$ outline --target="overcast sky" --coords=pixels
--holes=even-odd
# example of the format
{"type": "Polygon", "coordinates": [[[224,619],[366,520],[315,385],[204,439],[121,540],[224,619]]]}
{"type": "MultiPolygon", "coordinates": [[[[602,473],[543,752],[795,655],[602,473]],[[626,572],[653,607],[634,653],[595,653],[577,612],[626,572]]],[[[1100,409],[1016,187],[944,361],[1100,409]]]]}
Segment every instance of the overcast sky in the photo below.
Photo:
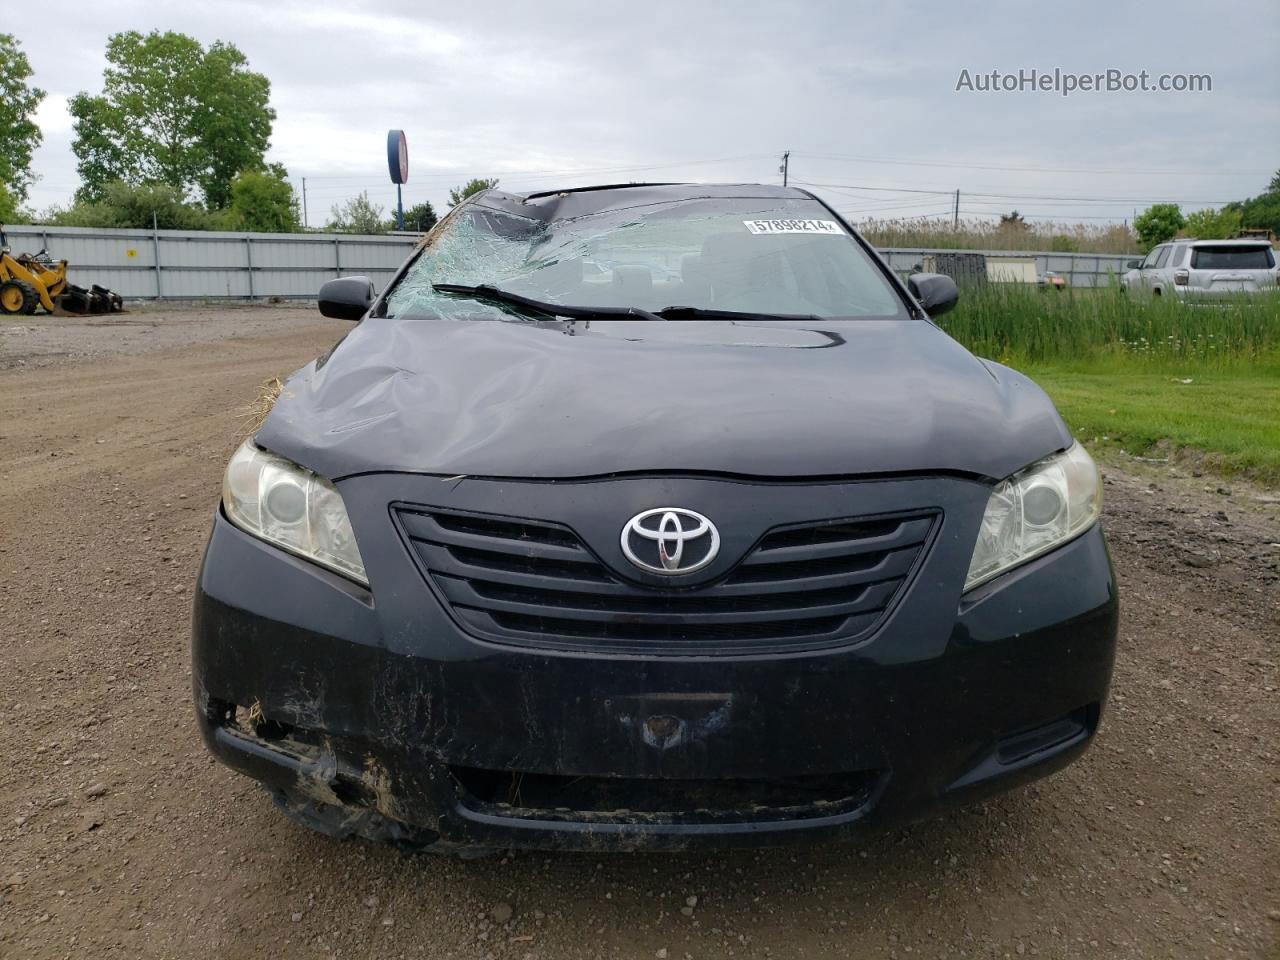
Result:
{"type": "Polygon", "coordinates": [[[1191,208],[1259,193],[1280,162],[1280,2],[1273,0],[1150,0],[1146,2],[799,2],[499,2],[419,3],[412,0],[271,2],[94,0],[58,4],[54,30],[41,17],[14,19],[2,29],[16,32],[48,97],[38,116],[46,138],[35,159],[34,207],[67,202],[77,183],[67,98],[82,90],[100,91],[107,35],[126,29],[182,31],[203,42],[231,41],[271,80],[276,120],[269,157],[286,165],[296,185],[306,176],[309,222],[320,226],[333,204],[367,188],[373,200],[392,209],[396,193],[386,174],[385,137],[392,126],[406,130],[411,158],[405,205],[425,199],[446,210],[448,188],[471,176],[496,176],[511,191],[633,180],[779,181],[779,156],[790,148],[792,182],[812,184],[854,217],[950,214],[949,190],[961,189],[961,216],[1018,209],[1032,218],[1088,222],[1127,218],[1154,199],[1173,199],[1191,208]],[[1211,93],[956,92],[961,73],[1017,72],[1020,68],[1054,71],[1211,74],[1211,93]]]}

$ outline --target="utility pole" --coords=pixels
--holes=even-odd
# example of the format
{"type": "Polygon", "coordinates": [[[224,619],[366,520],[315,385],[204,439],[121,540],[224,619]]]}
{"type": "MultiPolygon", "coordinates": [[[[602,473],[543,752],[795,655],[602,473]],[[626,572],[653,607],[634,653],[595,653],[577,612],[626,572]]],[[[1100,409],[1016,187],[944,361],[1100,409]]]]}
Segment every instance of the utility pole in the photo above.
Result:
{"type": "Polygon", "coordinates": [[[306,177],[301,177],[302,191],[302,201],[304,217],[304,229],[307,229],[309,226],[307,214],[307,202],[306,177]]]}
{"type": "Polygon", "coordinates": [[[160,243],[158,233],[158,224],[157,211],[153,208],[153,255],[155,275],[156,295],[156,300],[164,300],[161,276],[160,243]]]}
{"type": "Polygon", "coordinates": [[[790,151],[788,150],[783,152],[782,161],[779,170],[783,177],[783,187],[787,186],[788,182],[789,161],[790,151]]]}
{"type": "Polygon", "coordinates": [[[953,215],[953,230],[958,230],[959,205],[960,203],[960,190],[957,188],[955,192],[953,215]]]}

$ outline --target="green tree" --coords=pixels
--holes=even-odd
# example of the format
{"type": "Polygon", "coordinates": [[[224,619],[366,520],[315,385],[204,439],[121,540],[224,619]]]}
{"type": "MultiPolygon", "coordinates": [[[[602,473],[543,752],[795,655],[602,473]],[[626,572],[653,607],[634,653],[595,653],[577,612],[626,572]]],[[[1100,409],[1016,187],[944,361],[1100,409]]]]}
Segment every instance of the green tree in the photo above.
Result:
{"type": "Polygon", "coordinates": [[[999,224],[1001,230],[1022,232],[1027,230],[1028,226],[1023,215],[1015,209],[1008,214],[1001,214],[999,224]]]}
{"type": "Polygon", "coordinates": [[[280,164],[272,164],[268,169],[242,172],[232,181],[230,205],[224,218],[224,226],[234,230],[268,232],[297,232],[301,230],[301,218],[297,196],[287,179],[287,172],[280,164]]]}
{"type": "Polygon", "coordinates": [[[10,191],[5,187],[4,183],[0,181],[0,226],[9,223],[15,223],[26,218],[19,212],[17,202],[10,191]]]}
{"type": "Polygon", "coordinates": [[[0,183],[6,186],[15,206],[27,199],[29,188],[34,179],[31,169],[32,153],[42,140],[41,131],[32,118],[46,94],[28,82],[33,72],[27,58],[12,35],[0,33],[0,183]]]}
{"type": "Polygon", "coordinates": [[[384,219],[384,207],[371,203],[366,190],[342,205],[334,205],[331,210],[331,219],[326,229],[335,232],[362,234],[379,234],[387,232],[387,225],[384,219]]]}
{"type": "Polygon", "coordinates": [[[75,131],[74,149],[82,182],[77,199],[92,201],[102,199],[109,183],[161,182],[185,193],[199,190],[210,209],[223,209],[231,202],[231,183],[242,170],[262,169],[275,115],[269,104],[270,84],[265,76],[248,70],[248,61],[235,46],[218,41],[206,49],[193,38],[174,32],[142,34],[131,30],[108,38],[102,94],[94,96],[82,91],[69,101],[75,131]]]}
{"type": "Polygon", "coordinates": [[[1246,202],[1242,211],[1242,227],[1256,229],[1268,229],[1280,237],[1280,191],[1261,195],[1246,202]]]}
{"type": "Polygon", "coordinates": [[[465,185],[450,189],[450,206],[455,206],[474,194],[497,187],[499,182],[498,178],[472,178],[465,185]]]}
{"type": "Polygon", "coordinates": [[[93,201],[80,200],[68,209],[53,208],[42,219],[52,225],[118,228],[150,228],[154,225],[161,229],[194,230],[214,229],[221,225],[219,218],[197,204],[187,202],[182,191],[167,184],[152,183],[136,185],[118,182],[106,185],[99,200],[93,201]]]}
{"type": "Polygon", "coordinates": [[[1153,205],[1135,218],[1134,227],[1144,251],[1148,251],[1155,246],[1174,237],[1185,224],[1185,220],[1178,205],[1167,203],[1153,205]]]}
{"type": "Polygon", "coordinates": [[[1267,190],[1258,196],[1228,204],[1222,209],[1238,213],[1241,218],[1242,228],[1267,229],[1280,236],[1280,170],[1271,179],[1267,190]]]}
{"type": "Polygon", "coordinates": [[[406,230],[429,231],[436,223],[438,218],[430,201],[424,201],[404,211],[404,221],[406,230]]]}
{"type": "Polygon", "coordinates": [[[1184,231],[1187,236],[1199,239],[1222,239],[1231,237],[1241,228],[1242,216],[1238,210],[1224,208],[1220,210],[1208,208],[1192,212],[1185,217],[1184,231]]]}
{"type": "Polygon", "coordinates": [[[82,183],[75,193],[76,204],[85,204],[102,200],[109,185],[122,182],[125,177],[140,181],[142,175],[135,148],[116,138],[115,131],[120,124],[109,103],[103,98],[80,93],[68,102],[68,108],[74,119],[73,128],[75,135],[73,150],[77,158],[77,168],[82,183]]]}

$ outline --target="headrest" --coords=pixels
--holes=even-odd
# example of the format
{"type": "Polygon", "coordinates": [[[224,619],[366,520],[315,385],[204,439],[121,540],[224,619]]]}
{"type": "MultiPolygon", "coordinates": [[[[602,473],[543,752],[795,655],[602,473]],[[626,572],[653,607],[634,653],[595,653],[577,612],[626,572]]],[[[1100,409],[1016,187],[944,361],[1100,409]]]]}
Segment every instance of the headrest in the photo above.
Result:
{"type": "Polygon", "coordinates": [[[705,268],[700,254],[684,254],[681,259],[681,266],[680,271],[682,280],[687,283],[694,283],[705,280],[705,268]]]}
{"type": "Polygon", "coordinates": [[[653,279],[650,271],[647,267],[639,266],[615,266],[613,270],[612,283],[614,290],[631,298],[644,298],[653,291],[653,279]]]}
{"type": "Polygon", "coordinates": [[[702,247],[702,260],[709,269],[727,261],[743,261],[762,254],[761,245],[757,242],[760,238],[744,233],[723,233],[709,236],[704,241],[702,247]]]}

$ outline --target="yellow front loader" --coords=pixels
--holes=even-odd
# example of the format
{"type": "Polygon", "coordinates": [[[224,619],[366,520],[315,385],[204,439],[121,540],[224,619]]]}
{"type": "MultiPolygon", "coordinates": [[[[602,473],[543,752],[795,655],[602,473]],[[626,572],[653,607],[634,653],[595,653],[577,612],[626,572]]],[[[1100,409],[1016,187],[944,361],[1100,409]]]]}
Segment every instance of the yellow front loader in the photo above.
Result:
{"type": "Polygon", "coordinates": [[[123,302],[120,296],[96,285],[87,290],[69,283],[67,277],[67,260],[54,261],[45,249],[34,255],[11,255],[2,227],[0,227],[0,315],[34,314],[42,306],[48,313],[65,315],[103,314],[123,311],[123,302]]]}

